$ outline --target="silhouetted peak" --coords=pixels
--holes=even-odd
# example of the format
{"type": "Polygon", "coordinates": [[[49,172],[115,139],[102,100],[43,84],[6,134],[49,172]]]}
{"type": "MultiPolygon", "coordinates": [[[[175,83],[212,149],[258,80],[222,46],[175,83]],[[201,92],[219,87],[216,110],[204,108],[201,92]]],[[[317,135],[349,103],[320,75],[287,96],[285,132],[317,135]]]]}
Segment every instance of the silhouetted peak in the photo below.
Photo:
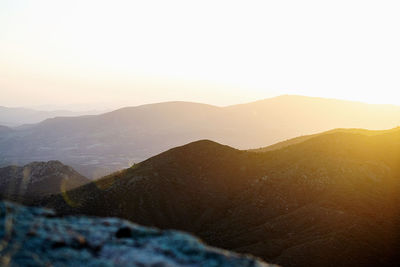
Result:
{"type": "Polygon", "coordinates": [[[218,143],[210,140],[204,139],[205,140],[201,140],[189,143],[185,145],[174,148],[167,151],[159,155],[163,155],[179,153],[190,153],[200,154],[206,152],[226,152],[237,151],[237,150],[231,147],[224,145],[218,143]]]}

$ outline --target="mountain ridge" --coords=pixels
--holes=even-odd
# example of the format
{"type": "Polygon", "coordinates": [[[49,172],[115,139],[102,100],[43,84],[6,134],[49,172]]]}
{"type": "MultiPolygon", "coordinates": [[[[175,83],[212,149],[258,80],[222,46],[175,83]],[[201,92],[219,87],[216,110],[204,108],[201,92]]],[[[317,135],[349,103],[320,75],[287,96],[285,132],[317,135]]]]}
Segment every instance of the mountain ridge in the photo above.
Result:
{"type": "Polygon", "coordinates": [[[318,136],[327,134],[340,132],[351,133],[356,133],[371,135],[377,135],[383,133],[391,132],[394,131],[394,132],[399,130],[400,126],[389,130],[369,130],[358,128],[345,128],[333,129],[325,132],[309,135],[301,136],[283,141],[274,144],[270,146],[265,147],[256,149],[250,149],[246,151],[255,152],[264,152],[283,148],[294,144],[301,143],[307,140],[318,136]]]}
{"type": "MultiPolygon", "coordinates": [[[[218,107],[199,103],[181,102],[171,102],[124,108],[104,114],[50,119],[38,124],[17,128],[10,132],[0,133],[0,167],[11,163],[24,164],[33,161],[44,161],[56,159],[71,166],[89,178],[97,178],[124,168],[176,146],[202,139],[209,139],[240,149],[246,149],[273,144],[286,139],[306,134],[314,134],[334,128],[353,127],[373,129],[391,128],[400,125],[400,107],[384,107],[365,104],[354,104],[350,102],[335,100],[333,104],[327,104],[318,99],[304,97],[288,96],[264,100],[258,104],[253,103],[228,107],[218,107]]],[[[331,103],[329,99],[324,101],[331,103]]]]}
{"type": "Polygon", "coordinates": [[[87,113],[97,114],[97,111],[93,111],[81,112],[65,110],[52,110],[52,111],[32,109],[33,108],[16,107],[12,107],[0,106],[0,124],[10,127],[17,127],[22,125],[38,123],[46,119],[61,116],[78,116],[87,113]]]}
{"type": "Polygon", "coordinates": [[[291,145],[282,149],[260,153],[242,151],[205,140],[191,143],[165,152],[117,173],[67,192],[67,199],[76,205],[69,206],[62,196],[52,196],[36,204],[53,207],[61,214],[73,214],[80,213],[99,216],[117,216],[146,225],[170,229],[179,229],[193,233],[215,246],[260,256],[267,261],[285,266],[375,266],[394,266],[399,259],[396,252],[400,247],[400,230],[398,225],[400,210],[400,129],[396,129],[375,135],[367,130],[366,134],[339,132],[317,136],[301,143],[291,145]]]}

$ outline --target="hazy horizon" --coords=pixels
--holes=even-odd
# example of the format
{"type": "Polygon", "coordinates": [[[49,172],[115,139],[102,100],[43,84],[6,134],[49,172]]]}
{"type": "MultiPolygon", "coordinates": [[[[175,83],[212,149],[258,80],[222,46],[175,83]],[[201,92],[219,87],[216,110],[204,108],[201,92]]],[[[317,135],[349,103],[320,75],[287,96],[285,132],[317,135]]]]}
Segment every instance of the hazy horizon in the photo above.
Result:
{"type": "Polygon", "coordinates": [[[290,94],[282,94],[274,96],[242,102],[233,103],[227,104],[216,104],[196,101],[186,100],[168,100],[156,102],[146,102],[134,104],[120,105],[110,105],[107,103],[89,103],[73,104],[75,103],[61,105],[47,104],[41,105],[15,106],[11,106],[3,105],[0,102],[0,107],[22,109],[28,109],[30,110],[51,112],[58,111],[63,111],[76,113],[77,115],[86,113],[90,114],[99,114],[109,112],[123,108],[130,107],[134,107],[157,104],[176,102],[180,102],[198,104],[208,105],[217,107],[221,108],[239,105],[248,104],[254,103],[280,97],[291,97],[317,99],[323,100],[340,101],[348,102],[356,104],[364,104],[376,106],[384,105],[385,106],[400,106],[399,104],[381,103],[370,103],[363,101],[334,98],[327,97],[313,96],[290,94]]]}
{"type": "Polygon", "coordinates": [[[400,264],[400,79],[400,1],[391,0],[379,1],[345,0],[329,1],[307,0],[302,1],[154,0],[0,0],[0,212],[0,266],[191,266],[270,267],[371,266],[394,267],[400,264]]]}
{"type": "Polygon", "coordinates": [[[177,100],[205,103],[221,106],[249,102],[284,94],[290,94],[340,99],[383,104],[400,104],[400,82],[398,78],[400,55],[400,39],[395,33],[400,22],[397,12],[400,4],[393,0],[380,5],[363,1],[337,1],[333,4],[314,1],[284,3],[278,2],[252,1],[244,3],[227,1],[204,1],[197,3],[182,1],[150,1],[146,2],[124,1],[23,1],[7,0],[0,3],[0,105],[37,107],[46,106],[62,107],[72,105],[92,109],[111,108],[177,100]]]}

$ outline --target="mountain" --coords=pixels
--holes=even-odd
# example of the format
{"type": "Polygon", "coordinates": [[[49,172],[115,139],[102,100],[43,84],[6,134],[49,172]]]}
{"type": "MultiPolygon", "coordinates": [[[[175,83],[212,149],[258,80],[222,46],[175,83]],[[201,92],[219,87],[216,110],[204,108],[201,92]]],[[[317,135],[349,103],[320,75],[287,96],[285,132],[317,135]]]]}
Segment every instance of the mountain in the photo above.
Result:
{"type": "Polygon", "coordinates": [[[0,125],[0,134],[10,133],[12,130],[11,128],[4,126],[0,125]]]}
{"type": "Polygon", "coordinates": [[[129,166],[168,149],[197,140],[208,139],[242,149],[263,147],[290,138],[302,135],[307,135],[336,128],[353,127],[379,130],[400,126],[400,107],[388,105],[372,105],[355,102],[296,96],[282,96],[252,103],[226,107],[217,107],[203,104],[182,102],[171,102],[124,108],[111,112],[99,115],[72,117],[61,117],[46,120],[40,123],[15,129],[11,132],[0,134],[0,165],[23,164],[34,161],[61,160],[89,178],[99,177],[129,166]]]}
{"type": "Polygon", "coordinates": [[[141,224],[168,229],[177,229],[194,233],[212,245],[261,257],[267,261],[285,266],[396,266],[400,260],[398,253],[400,249],[400,127],[389,131],[374,132],[362,130],[340,130],[317,135],[279,149],[258,153],[242,151],[207,140],[200,141],[172,149],[126,169],[60,195],[49,196],[34,204],[55,208],[59,214],[82,214],[121,217],[141,224]]]}
{"type": "Polygon", "coordinates": [[[51,161],[47,162],[34,162],[22,167],[16,166],[11,166],[0,168],[0,198],[16,200],[23,202],[29,202],[37,198],[40,198],[46,195],[55,194],[81,186],[89,182],[89,180],[78,173],[68,166],[64,165],[60,162],[56,161],[51,161]]]}
{"type": "Polygon", "coordinates": [[[0,106],[0,125],[6,125],[4,126],[14,127],[26,124],[31,124],[38,123],[46,119],[63,116],[79,116],[85,114],[93,114],[97,113],[93,111],[87,112],[76,112],[65,110],[44,111],[26,108],[16,108],[0,106]]]}
{"type": "Polygon", "coordinates": [[[58,218],[52,211],[43,209],[23,207],[13,203],[0,201],[0,238],[7,241],[3,243],[0,259],[3,266],[85,266],[138,266],[147,267],[164,266],[168,267],[177,266],[187,267],[208,266],[235,267],[265,267],[272,266],[252,257],[209,247],[196,238],[187,234],[173,231],[166,231],[138,226],[128,222],[116,219],[106,218],[72,217],[58,218]]]}

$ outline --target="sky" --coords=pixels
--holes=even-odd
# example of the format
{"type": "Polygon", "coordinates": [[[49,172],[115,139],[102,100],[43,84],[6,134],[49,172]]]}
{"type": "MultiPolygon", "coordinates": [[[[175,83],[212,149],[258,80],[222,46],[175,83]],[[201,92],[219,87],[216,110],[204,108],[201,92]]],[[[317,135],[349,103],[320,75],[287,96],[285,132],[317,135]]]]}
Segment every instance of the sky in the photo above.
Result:
{"type": "Polygon", "coordinates": [[[283,94],[292,94],[345,99],[373,103],[400,104],[400,1],[341,0],[331,1],[233,1],[206,0],[196,1],[183,0],[159,1],[43,0],[0,0],[0,104],[5,106],[106,108],[176,100],[191,101],[220,105],[227,105],[252,101],[283,94]]]}

